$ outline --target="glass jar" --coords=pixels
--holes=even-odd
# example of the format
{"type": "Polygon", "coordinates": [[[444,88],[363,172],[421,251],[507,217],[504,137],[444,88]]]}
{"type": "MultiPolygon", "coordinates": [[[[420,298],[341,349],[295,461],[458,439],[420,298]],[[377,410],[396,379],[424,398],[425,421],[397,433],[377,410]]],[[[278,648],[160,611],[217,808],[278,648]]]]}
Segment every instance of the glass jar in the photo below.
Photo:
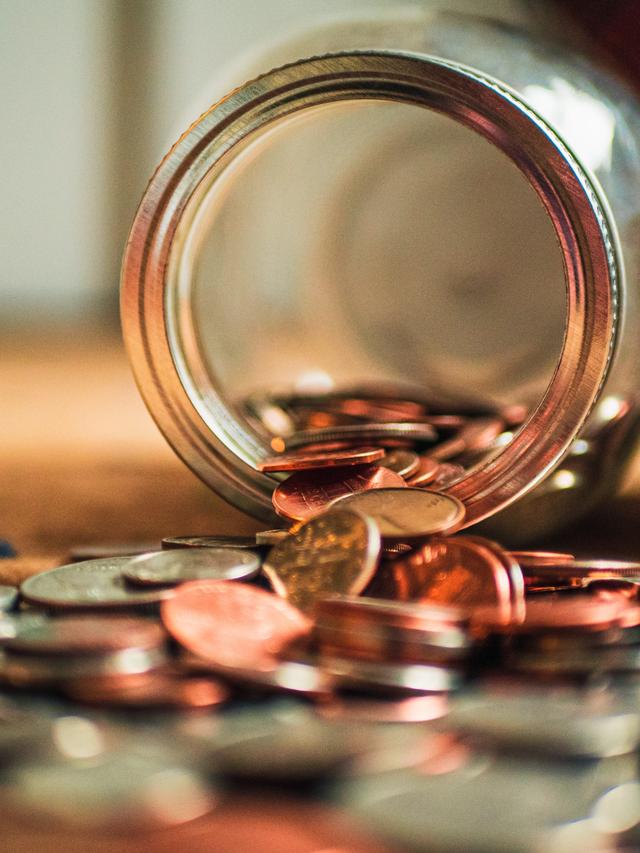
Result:
{"type": "Polygon", "coordinates": [[[201,478],[233,504],[272,525],[274,479],[256,470],[278,432],[288,428],[274,399],[281,393],[314,394],[350,387],[400,388],[458,412],[473,407],[526,407],[527,419],[518,429],[506,432],[447,489],[466,503],[468,525],[493,517],[511,540],[534,537],[582,513],[617,487],[638,435],[634,397],[640,378],[638,215],[640,211],[640,108],[623,86],[566,45],[530,29],[419,6],[319,25],[282,45],[273,58],[290,62],[237,88],[190,127],[163,160],[151,180],[132,227],[123,265],[122,312],[125,339],[139,387],[154,418],[175,450],[201,478]],[[262,407],[262,424],[248,415],[247,399],[262,407]]]}

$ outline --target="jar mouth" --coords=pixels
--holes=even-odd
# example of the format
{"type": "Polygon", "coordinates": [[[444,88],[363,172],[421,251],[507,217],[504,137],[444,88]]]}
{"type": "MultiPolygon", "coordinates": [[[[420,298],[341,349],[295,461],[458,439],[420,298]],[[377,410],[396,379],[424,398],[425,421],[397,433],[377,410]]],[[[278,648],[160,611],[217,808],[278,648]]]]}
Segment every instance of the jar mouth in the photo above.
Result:
{"type": "Polygon", "coordinates": [[[389,51],[347,52],[299,61],[271,72],[240,88],[214,106],[187,131],[162,162],[151,181],[135,218],[125,253],[122,276],[122,319],[125,339],[138,385],[151,413],[172,446],[201,479],[239,508],[272,523],[274,517],[271,498],[275,480],[258,472],[257,464],[270,450],[214,384],[201,359],[189,319],[189,271],[184,248],[189,239],[188,209],[214,178],[220,182],[232,171],[237,156],[279,121],[300,112],[339,101],[384,100],[410,104],[443,113],[484,136],[515,163],[542,201],[558,238],[564,262],[567,303],[564,341],[555,372],[538,406],[511,441],[496,456],[470,470],[466,477],[447,489],[467,505],[466,526],[486,518],[534,487],[561,459],[588,416],[605,379],[614,349],[618,319],[619,255],[616,231],[595,183],[561,139],[515,92],[477,71],[432,57],[389,51]]]}

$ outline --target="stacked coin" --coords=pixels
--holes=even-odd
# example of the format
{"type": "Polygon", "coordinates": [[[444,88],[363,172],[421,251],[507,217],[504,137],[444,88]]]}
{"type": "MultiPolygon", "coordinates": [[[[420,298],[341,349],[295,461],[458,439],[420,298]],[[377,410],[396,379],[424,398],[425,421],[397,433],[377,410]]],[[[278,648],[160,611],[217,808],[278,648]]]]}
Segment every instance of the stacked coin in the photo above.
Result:
{"type": "Polygon", "coordinates": [[[469,620],[465,614],[452,608],[420,605],[405,605],[390,601],[363,598],[335,597],[319,602],[316,611],[314,639],[318,652],[319,665],[334,675],[340,688],[375,691],[386,693],[447,693],[460,685],[476,643],[469,631],[469,620]]]}
{"type": "Polygon", "coordinates": [[[24,625],[17,624],[14,636],[5,638],[3,655],[0,661],[0,680],[9,685],[21,687],[58,687],[76,679],[107,678],[126,678],[158,669],[166,663],[165,644],[166,635],[160,626],[147,620],[130,617],[69,617],[50,619],[24,625]]]}

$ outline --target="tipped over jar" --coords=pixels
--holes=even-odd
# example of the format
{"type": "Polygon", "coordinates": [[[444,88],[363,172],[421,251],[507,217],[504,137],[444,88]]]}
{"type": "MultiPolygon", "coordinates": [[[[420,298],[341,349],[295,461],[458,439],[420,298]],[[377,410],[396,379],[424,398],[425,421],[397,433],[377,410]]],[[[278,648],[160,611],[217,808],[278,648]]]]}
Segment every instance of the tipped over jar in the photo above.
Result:
{"type": "Polygon", "coordinates": [[[429,482],[463,502],[468,526],[486,520],[510,540],[534,538],[572,520],[615,491],[637,446],[636,389],[640,387],[640,279],[638,245],[640,202],[640,108],[629,91],[592,62],[535,28],[394,4],[389,11],[323,23],[286,42],[272,56],[283,64],[230,92],[189,128],[163,160],[150,182],[130,233],[123,266],[122,315],[126,344],[141,392],[160,429],[188,466],[226,500],[274,526],[272,493],[284,474],[266,470],[264,461],[278,453],[327,447],[401,450],[441,465],[429,482]]]}

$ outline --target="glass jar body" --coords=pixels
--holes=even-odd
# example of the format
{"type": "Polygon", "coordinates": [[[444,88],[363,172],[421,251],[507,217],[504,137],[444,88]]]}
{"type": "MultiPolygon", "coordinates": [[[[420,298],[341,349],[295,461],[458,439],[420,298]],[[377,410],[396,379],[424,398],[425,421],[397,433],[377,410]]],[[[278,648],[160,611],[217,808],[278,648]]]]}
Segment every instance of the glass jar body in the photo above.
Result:
{"type": "Polygon", "coordinates": [[[531,31],[427,8],[394,9],[393,13],[330,23],[290,41],[272,55],[273,62],[342,50],[341,59],[293,66],[241,89],[190,132],[192,144],[177,143],[154,178],[133,228],[123,273],[123,317],[126,337],[143,394],[170,442],[196,471],[233,502],[267,519],[269,485],[255,477],[255,466],[269,443],[240,424],[242,399],[283,387],[304,392],[374,381],[412,383],[458,406],[470,400],[527,406],[533,417],[505,454],[500,447],[451,489],[471,504],[482,493],[473,522],[498,513],[499,526],[515,528],[527,517],[527,535],[534,536],[574,516],[617,485],[636,436],[633,399],[639,371],[637,220],[640,204],[640,112],[629,93],[586,61],[531,31]],[[277,115],[263,108],[295,79],[295,90],[277,115]],[[406,81],[419,63],[426,93],[422,102],[406,81]],[[564,214],[579,195],[594,219],[564,214]],[[167,341],[164,351],[153,355],[144,343],[153,332],[167,341]],[[552,180],[545,172],[552,155],[543,148],[551,138],[558,164],[552,180]],[[228,124],[242,108],[244,124],[231,140],[228,124]],[[578,189],[565,186],[563,170],[578,176],[578,189]],[[583,292],[579,282],[591,276],[596,283],[583,292]],[[555,441],[540,450],[550,428],[555,441]],[[357,74],[364,82],[346,89],[357,74]],[[516,510],[503,511],[518,497],[516,510]]]}

